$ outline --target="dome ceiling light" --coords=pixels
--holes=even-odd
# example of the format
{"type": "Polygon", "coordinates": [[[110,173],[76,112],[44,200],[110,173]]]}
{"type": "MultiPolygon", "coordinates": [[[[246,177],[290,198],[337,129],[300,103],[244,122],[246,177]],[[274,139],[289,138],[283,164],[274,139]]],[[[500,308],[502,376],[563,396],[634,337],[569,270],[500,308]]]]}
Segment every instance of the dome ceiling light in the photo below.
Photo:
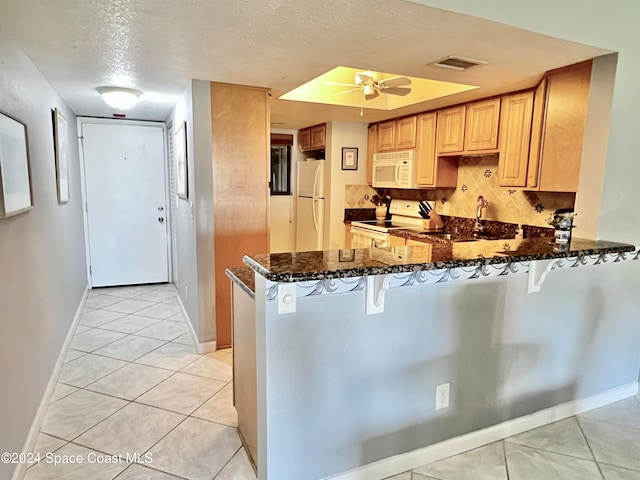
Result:
{"type": "Polygon", "coordinates": [[[99,87],[95,90],[99,92],[106,104],[115,109],[124,110],[132,107],[137,103],[142,92],[134,89],[121,87],[99,87]]]}

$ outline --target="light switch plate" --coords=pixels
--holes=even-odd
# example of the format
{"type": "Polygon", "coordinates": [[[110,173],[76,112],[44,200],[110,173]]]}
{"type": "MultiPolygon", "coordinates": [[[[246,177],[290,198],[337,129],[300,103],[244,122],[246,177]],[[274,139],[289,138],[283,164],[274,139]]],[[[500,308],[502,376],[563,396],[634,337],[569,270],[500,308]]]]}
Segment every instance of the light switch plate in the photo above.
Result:
{"type": "Polygon", "coordinates": [[[295,313],[296,311],[296,283],[287,283],[283,282],[278,284],[278,314],[295,313]]]}

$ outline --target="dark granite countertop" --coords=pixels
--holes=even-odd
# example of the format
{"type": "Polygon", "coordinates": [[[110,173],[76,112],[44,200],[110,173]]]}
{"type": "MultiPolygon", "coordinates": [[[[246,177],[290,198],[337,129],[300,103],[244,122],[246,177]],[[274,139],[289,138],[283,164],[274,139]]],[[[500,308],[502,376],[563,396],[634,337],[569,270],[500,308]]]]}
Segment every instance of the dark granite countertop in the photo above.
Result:
{"type": "Polygon", "coordinates": [[[423,246],[410,246],[364,249],[264,254],[244,257],[244,263],[269,280],[279,282],[291,282],[417,271],[526,261],[635,251],[634,245],[598,240],[572,239],[570,245],[560,246],[550,242],[549,238],[532,238],[509,240],[484,240],[472,242],[450,243],[427,243],[423,246]]]}
{"type": "Polygon", "coordinates": [[[236,268],[226,269],[225,273],[226,273],[229,278],[237,284],[247,293],[253,298],[255,297],[255,271],[248,267],[242,267],[240,268],[236,268]]]}

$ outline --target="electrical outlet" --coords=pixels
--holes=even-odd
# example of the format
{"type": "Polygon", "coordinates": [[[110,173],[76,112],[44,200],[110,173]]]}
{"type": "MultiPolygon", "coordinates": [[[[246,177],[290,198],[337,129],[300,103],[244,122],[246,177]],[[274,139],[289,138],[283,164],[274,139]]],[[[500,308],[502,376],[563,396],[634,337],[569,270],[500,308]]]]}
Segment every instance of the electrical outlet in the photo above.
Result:
{"type": "Polygon", "coordinates": [[[449,403],[450,391],[450,383],[446,383],[437,386],[436,391],[436,410],[442,409],[448,407],[449,403]]]}
{"type": "Polygon", "coordinates": [[[185,285],[184,289],[185,293],[185,301],[188,301],[188,286],[185,285]]]}

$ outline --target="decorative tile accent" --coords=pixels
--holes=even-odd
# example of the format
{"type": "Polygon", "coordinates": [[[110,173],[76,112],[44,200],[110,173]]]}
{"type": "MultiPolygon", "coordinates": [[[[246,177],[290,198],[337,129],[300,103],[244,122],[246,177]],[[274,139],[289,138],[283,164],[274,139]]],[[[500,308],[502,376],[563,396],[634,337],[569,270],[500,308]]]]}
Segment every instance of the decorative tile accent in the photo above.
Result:
{"type": "Polygon", "coordinates": [[[491,169],[486,168],[484,172],[484,177],[488,179],[489,178],[492,176],[492,172],[491,169]]]}
{"type": "Polygon", "coordinates": [[[544,205],[541,203],[537,203],[534,207],[535,212],[540,214],[540,213],[544,212],[544,205]]]}
{"type": "Polygon", "coordinates": [[[379,194],[370,185],[345,185],[345,208],[371,208],[376,206],[369,200],[374,196],[379,194]]]}

